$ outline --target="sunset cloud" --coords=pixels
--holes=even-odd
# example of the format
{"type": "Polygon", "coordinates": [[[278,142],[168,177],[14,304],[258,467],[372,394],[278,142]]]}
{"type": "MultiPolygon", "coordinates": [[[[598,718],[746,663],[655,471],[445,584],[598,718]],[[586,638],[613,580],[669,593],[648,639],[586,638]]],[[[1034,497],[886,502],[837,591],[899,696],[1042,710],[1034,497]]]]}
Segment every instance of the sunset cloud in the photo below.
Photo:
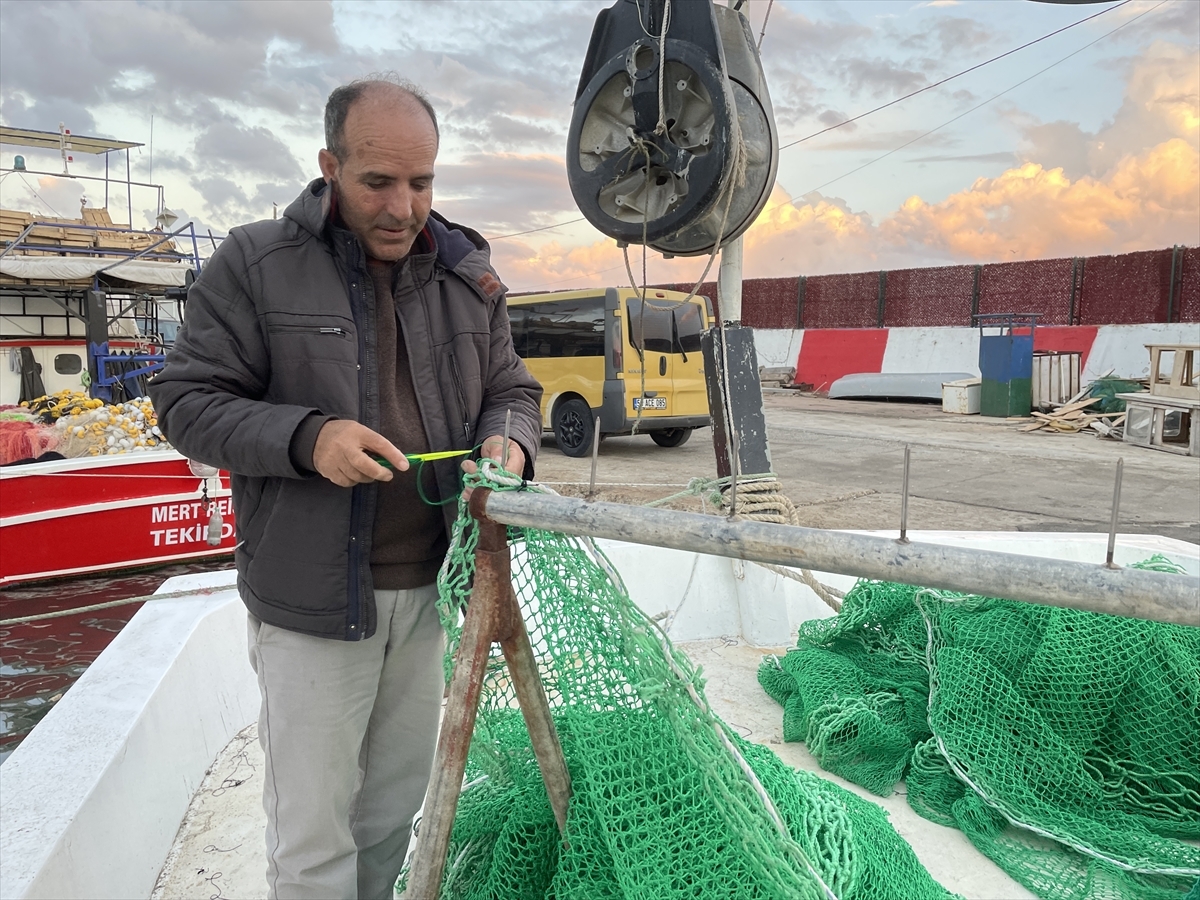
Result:
{"type": "Polygon", "coordinates": [[[1181,139],[1173,139],[1137,156],[1126,157],[1106,178],[1069,179],[1060,167],[1048,170],[1033,162],[1011,169],[994,179],[983,179],[937,204],[928,204],[915,195],[881,225],[881,236],[890,243],[945,253],[949,259],[979,261],[1112,253],[1158,247],[1178,242],[1196,244],[1200,237],[1200,158],[1195,147],[1181,139]]]}

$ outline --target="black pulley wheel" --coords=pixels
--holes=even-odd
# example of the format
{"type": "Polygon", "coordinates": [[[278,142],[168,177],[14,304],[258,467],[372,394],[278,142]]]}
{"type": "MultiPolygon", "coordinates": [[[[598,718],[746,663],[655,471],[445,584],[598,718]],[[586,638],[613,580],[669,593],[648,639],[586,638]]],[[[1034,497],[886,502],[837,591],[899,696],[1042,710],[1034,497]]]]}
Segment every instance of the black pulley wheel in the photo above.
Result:
{"type": "Polygon", "coordinates": [[[717,64],[697,46],[668,38],[663,89],[666,135],[653,133],[658,119],[658,48],[656,42],[644,38],[600,67],[576,101],[567,144],[567,175],[574,199],[585,217],[602,233],[629,243],[667,239],[710,214],[731,175],[730,153],[733,104],[717,64]],[[652,103],[638,104],[644,93],[652,103]]]}
{"type": "Polygon", "coordinates": [[[774,183],[779,149],[773,113],[753,33],[743,13],[711,0],[673,2],[668,13],[666,0],[618,0],[598,15],[576,95],[565,159],[569,183],[577,206],[594,228],[624,244],[645,244],[669,257],[705,255],[747,230],[766,204],[774,183]]]}
{"type": "Polygon", "coordinates": [[[693,429],[687,428],[677,428],[650,432],[652,439],[658,446],[668,448],[679,447],[686,443],[689,439],[693,429]]]}
{"type": "Polygon", "coordinates": [[[562,453],[570,457],[578,458],[590,455],[594,436],[595,424],[591,410],[585,402],[579,399],[570,399],[560,403],[555,410],[552,425],[557,444],[562,453]]]}

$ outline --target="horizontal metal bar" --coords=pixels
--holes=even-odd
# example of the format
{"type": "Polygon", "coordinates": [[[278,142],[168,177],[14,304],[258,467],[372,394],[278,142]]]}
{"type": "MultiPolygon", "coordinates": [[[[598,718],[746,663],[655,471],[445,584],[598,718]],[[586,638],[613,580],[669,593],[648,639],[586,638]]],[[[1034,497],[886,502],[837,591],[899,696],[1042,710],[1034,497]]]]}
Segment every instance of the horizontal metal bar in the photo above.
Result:
{"type": "Polygon", "coordinates": [[[164,185],[134,181],[122,181],[114,177],[107,178],[96,176],[89,176],[72,173],[53,172],[24,169],[0,168],[0,173],[17,173],[32,175],[38,175],[75,180],[87,180],[101,182],[107,182],[115,186],[122,185],[155,188],[162,189],[164,185]]]}
{"type": "Polygon", "coordinates": [[[486,516],[504,524],[636,543],[867,578],[1185,625],[1200,626],[1200,577],[1123,568],[1111,569],[1101,565],[919,542],[902,543],[888,538],[649,508],[595,502],[530,492],[492,492],[486,502],[486,516]]]}

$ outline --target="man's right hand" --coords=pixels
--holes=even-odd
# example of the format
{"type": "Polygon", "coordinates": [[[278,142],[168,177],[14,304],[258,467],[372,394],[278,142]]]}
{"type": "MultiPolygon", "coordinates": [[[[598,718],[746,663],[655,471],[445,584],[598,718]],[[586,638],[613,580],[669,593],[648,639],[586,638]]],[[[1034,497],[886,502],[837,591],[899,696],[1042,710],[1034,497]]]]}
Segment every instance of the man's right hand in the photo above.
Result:
{"type": "Polygon", "coordinates": [[[318,473],[338,486],[347,487],[373,481],[390,481],[394,475],[391,471],[373,460],[370,456],[379,456],[390,462],[398,472],[409,469],[409,462],[402,452],[384,437],[357,422],[345,420],[331,420],[324,425],[318,434],[313,453],[313,466],[318,473]]]}

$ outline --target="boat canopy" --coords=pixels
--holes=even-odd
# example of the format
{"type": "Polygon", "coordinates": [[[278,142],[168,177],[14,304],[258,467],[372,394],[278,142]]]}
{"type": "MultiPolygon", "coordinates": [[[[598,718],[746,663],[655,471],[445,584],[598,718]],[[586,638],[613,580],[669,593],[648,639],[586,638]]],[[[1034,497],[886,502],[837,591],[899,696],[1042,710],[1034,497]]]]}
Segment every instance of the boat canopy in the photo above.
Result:
{"type": "Polygon", "coordinates": [[[0,274],[16,278],[40,281],[58,281],[69,282],[90,281],[96,274],[101,273],[135,284],[175,287],[184,286],[186,274],[192,267],[186,262],[171,262],[147,260],[114,260],[110,258],[88,258],[74,259],[59,257],[9,256],[0,259],[0,274]]]}

